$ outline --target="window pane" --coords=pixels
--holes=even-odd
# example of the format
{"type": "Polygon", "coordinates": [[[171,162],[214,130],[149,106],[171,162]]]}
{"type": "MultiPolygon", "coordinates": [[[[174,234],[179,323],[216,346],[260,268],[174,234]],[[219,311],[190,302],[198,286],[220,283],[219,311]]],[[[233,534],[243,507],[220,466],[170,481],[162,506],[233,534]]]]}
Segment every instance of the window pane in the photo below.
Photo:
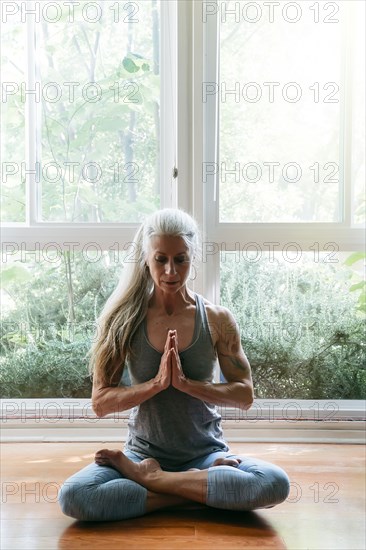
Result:
{"type": "Polygon", "coordinates": [[[2,25],[1,52],[2,93],[1,112],[1,149],[2,167],[1,190],[1,222],[25,222],[25,181],[21,174],[24,169],[25,152],[24,129],[25,106],[21,99],[21,83],[26,80],[25,71],[24,49],[25,41],[25,26],[20,21],[20,14],[9,17],[8,21],[2,25]]]}
{"type": "Polygon", "coordinates": [[[221,253],[221,303],[233,312],[240,328],[242,344],[252,366],[256,397],[262,398],[329,399],[364,399],[366,395],[366,374],[364,366],[365,346],[364,324],[366,308],[366,296],[364,270],[365,254],[352,255],[348,253],[337,254],[333,252],[321,253],[317,250],[304,253],[292,247],[285,251],[266,254],[261,251],[249,252],[221,253]]]}
{"type": "Polygon", "coordinates": [[[320,3],[281,2],[275,3],[221,2],[220,7],[220,102],[220,175],[219,180],[220,222],[336,222],[342,220],[342,169],[340,155],[340,137],[342,85],[342,69],[344,47],[342,34],[349,2],[320,3]]]}
{"type": "MultiPolygon", "coordinates": [[[[83,2],[73,8],[74,22],[70,22],[69,7],[62,7],[62,18],[55,22],[48,22],[43,19],[36,29],[37,39],[37,69],[40,86],[40,113],[41,135],[38,154],[41,167],[42,221],[95,222],[137,222],[147,213],[160,206],[159,156],[159,95],[160,87],[159,64],[159,26],[160,17],[159,2],[83,2]]],[[[49,7],[48,19],[57,17],[49,7]]]]}
{"type": "Polygon", "coordinates": [[[70,397],[89,398],[91,394],[91,383],[88,371],[88,353],[95,328],[95,321],[108,297],[114,288],[121,270],[122,253],[98,249],[94,242],[80,252],[62,251],[53,244],[36,251],[24,251],[9,255],[3,266],[1,299],[3,320],[1,337],[0,378],[1,396],[5,398],[23,398],[70,397]]]}

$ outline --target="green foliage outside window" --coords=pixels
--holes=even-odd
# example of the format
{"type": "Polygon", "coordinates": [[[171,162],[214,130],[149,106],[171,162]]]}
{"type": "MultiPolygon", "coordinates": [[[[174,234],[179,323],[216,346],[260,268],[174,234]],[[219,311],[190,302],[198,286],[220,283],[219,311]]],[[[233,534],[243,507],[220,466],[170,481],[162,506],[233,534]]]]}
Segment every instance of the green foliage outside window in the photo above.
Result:
{"type": "MultiPolygon", "coordinates": [[[[354,267],[360,255],[349,256],[344,265],[317,263],[307,260],[294,264],[276,261],[271,263],[264,258],[257,262],[237,262],[227,254],[221,265],[221,302],[232,311],[239,324],[244,348],[252,365],[257,398],[361,399],[366,396],[364,324],[365,304],[365,283],[354,267]]],[[[81,253],[71,256],[66,251],[52,261],[15,262],[3,271],[3,320],[1,340],[0,376],[1,394],[2,398],[15,398],[68,397],[89,398],[91,390],[87,355],[94,332],[96,319],[104,303],[114,288],[122,268],[119,255],[110,251],[86,259],[81,253]]]]}
{"type": "Polygon", "coordinates": [[[365,340],[365,282],[359,273],[352,269],[357,261],[365,254],[355,254],[348,257],[344,265],[316,263],[309,258],[295,264],[278,261],[271,262],[263,258],[257,262],[244,262],[236,263],[234,258],[226,257],[221,266],[221,302],[233,312],[240,327],[242,343],[251,363],[256,396],[260,398],[335,399],[362,399],[366,397],[365,340]]]}
{"type": "Polygon", "coordinates": [[[1,342],[1,372],[0,381],[3,398],[38,397],[91,397],[91,382],[88,370],[88,352],[95,328],[95,321],[102,307],[116,284],[121,267],[116,252],[108,252],[93,261],[88,261],[79,253],[75,253],[72,258],[69,252],[63,252],[51,262],[40,259],[26,264],[17,262],[3,272],[3,285],[6,289],[1,342]]]}

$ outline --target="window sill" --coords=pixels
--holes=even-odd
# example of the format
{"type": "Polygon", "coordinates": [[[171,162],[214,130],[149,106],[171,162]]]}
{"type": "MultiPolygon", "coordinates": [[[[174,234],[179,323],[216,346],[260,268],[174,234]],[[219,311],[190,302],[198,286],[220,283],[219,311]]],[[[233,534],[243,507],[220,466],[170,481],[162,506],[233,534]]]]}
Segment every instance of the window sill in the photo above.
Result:
{"type": "MultiPolygon", "coordinates": [[[[365,406],[363,401],[333,400],[271,400],[257,399],[249,411],[243,411],[229,407],[221,407],[222,423],[225,437],[228,442],[311,442],[364,444],[366,440],[365,435],[365,406]]],[[[102,418],[96,417],[92,410],[90,399],[70,399],[66,400],[56,399],[19,399],[17,400],[1,400],[1,442],[50,441],[125,441],[127,436],[129,410],[102,418]]]]}

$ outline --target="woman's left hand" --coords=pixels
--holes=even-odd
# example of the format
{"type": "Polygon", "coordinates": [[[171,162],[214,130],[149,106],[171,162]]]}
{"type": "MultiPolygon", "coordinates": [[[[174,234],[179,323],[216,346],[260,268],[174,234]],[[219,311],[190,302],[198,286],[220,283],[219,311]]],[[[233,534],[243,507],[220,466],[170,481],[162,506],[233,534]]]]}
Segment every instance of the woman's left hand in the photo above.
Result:
{"type": "Polygon", "coordinates": [[[179,356],[178,349],[177,333],[175,330],[171,338],[171,349],[170,353],[171,357],[171,364],[172,368],[171,373],[171,383],[176,389],[181,390],[185,385],[187,380],[183,372],[179,356]]]}

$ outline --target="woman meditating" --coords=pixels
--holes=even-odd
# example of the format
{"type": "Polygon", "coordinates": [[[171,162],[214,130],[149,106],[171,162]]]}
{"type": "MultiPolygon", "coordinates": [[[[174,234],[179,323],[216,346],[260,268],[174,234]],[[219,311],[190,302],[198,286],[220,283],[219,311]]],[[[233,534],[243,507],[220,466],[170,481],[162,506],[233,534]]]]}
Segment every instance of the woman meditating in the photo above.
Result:
{"type": "Polygon", "coordinates": [[[198,230],[195,221],[182,210],[164,209],[153,214],[142,224],[134,239],[135,262],[130,265],[129,273],[123,273],[119,285],[107,302],[98,321],[98,330],[91,352],[91,362],[93,370],[93,408],[98,417],[130,409],[129,432],[124,451],[103,449],[96,453],[94,462],[68,479],[60,490],[59,501],[64,513],[80,520],[98,521],[117,520],[140,516],[165,507],[199,503],[216,508],[244,511],[273,506],[285,500],[289,492],[289,481],[285,471],[274,465],[260,460],[232,454],[224,438],[216,405],[249,409],[254,399],[250,367],[241,345],[239,331],[232,315],[226,308],[212,304],[187,286],[193,261],[199,250],[198,230]],[[214,384],[214,372],[217,359],[226,382],[214,384]],[[124,385],[121,381],[125,365],[128,369],[131,385],[124,385]]]}

